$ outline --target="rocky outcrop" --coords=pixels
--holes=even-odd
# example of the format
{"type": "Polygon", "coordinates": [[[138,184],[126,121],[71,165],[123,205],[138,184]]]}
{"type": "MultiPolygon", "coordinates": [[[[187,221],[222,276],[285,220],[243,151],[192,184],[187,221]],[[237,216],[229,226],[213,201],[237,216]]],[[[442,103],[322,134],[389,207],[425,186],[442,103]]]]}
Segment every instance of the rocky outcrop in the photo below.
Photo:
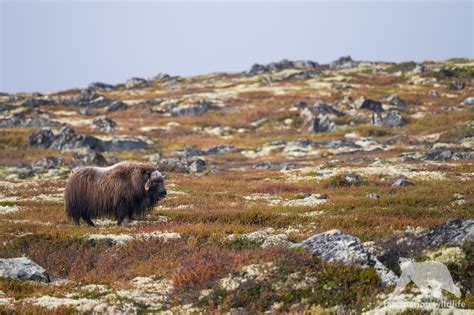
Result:
{"type": "Polygon", "coordinates": [[[454,219],[427,229],[417,230],[413,232],[407,232],[383,242],[377,244],[373,251],[380,261],[393,270],[399,271],[398,260],[400,257],[407,258],[413,258],[418,256],[431,249],[444,244],[451,245],[461,245],[467,241],[474,241],[474,219],[454,219]]]}
{"type": "Polygon", "coordinates": [[[113,112],[122,110],[126,110],[128,107],[128,105],[120,101],[114,101],[107,107],[106,112],[113,112]]]}
{"type": "Polygon", "coordinates": [[[87,149],[83,151],[85,152],[75,152],[73,153],[73,157],[76,162],[81,165],[93,165],[100,166],[105,167],[103,166],[108,166],[109,164],[102,154],[101,154],[90,149],[87,149]]]}
{"type": "Polygon", "coordinates": [[[362,97],[355,101],[354,106],[357,109],[367,109],[376,112],[381,112],[383,111],[382,104],[381,102],[370,99],[366,97],[362,97]]]}
{"type": "Polygon", "coordinates": [[[315,255],[325,261],[334,262],[350,265],[357,265],[365,268],[370,267],[374,267],[380,277],[383,284],[386,285],[391,285],[395,284],[398,278],[393,272],[386,267],[364,247],[358,238],[352,235],[344,233],[339,230],[333,230],[323,233],[317,234],[298,244],[300,246],[307,248],[315,255]]]}
{"type": "Polygon", "coordinates": [[[462,149],[432,149],[424,154],[424,158],[428,160],[439,161],[440,161],[455,160],[453,161],[460,160],[469,159],[473,157],[474,155],[470,150],[462,149]]]}
{"type": "Polygon", "coordinates": [[[50,278],[48,274],[45,269],[37,264],[33,261],[26,257],[18,257],[20,258],[0,259],[0,278],[14,278],[22,280],[28,280],[44,282],[50,282],[50,278]]]}
{"type": "Polygon", "coordinates": [[[209,106],[205,101],[201,100],[199,101],[193,105],[176,105],[171,107],[170,112],[172,116],[193,116],[202,114],[208,111],[209,110],[209,106]]]}
{"type": "Polygon", "coordinates": [[[184,173],[196,173],[203,172],[206,168],[206,163],[203,159],[196,157],[185,157],[181,158],[176,158],[162,159],[158,162],[158,166],[161,171],[168,171],[184,173]]]}
{"type": "Polygon", "coordinates": [[[101,82],[93,82],[88,85],[88,89],[103,89],[109,91],[114,89],[115,87],[114,85],[108,84],[101,82]]]}
{"type": "Polygon", "coordinates": [[[29,145],[61,150],[71,150],[79,148],[88,148],[96,152],[119,150],[145,149],[149,146],[147,142],[141,139],[129,137],[115,137],[110,140],[106,140],[104,141],[89,135],[76,134],[75,130],[66,126],[55,132],[49,128],[45,128],[31,134],[29,138],[29,145]]]}
{"type": "Polygon", "coordinates": [[[278,72],[287,69],[315,69],[318,67],[318,63],[309,60],[291,61],[285,59],[281,60],[283,61],[277,62],[273,62],[265,65],[259,64],[254,64],[248,73],[250,75],[256,75],[265,73],[270,72],[278,72]]]}
{"type": "Polygon", "coordinates": [[[80,135],[76,134],[75,130],[66,126],[60,129],[59,131],[55,132],[49,128],[44,128],[30,135],[28,142],[30,146],[37,146],[45,148],[64,150],[70,150],[78,148],[89,148],[95,151],[100,152],[104,151],[104,149],[102,141],[92,136],[86,135],[80,135]]]}
{"type": "Polygon", "coordinates": [[[357,66],[359,62],[354,61],[351,57],[352,56],[342,56],[336,60],[332,62],[331,62],[330,66],[333,68],[338,69],[344,69],[357,67],[357,66]]]}
{"type": "Polygon", "coordinates": [[[99,116],[92,121],[93,129],[97,131],[108,132],[109,132],[116,128],[116,124],[113,120],[106,116],[99,116]]]}
{"type": "Polygon", "coordinates": [[[407,107],[407,102],[401,99],[399,95],[397,94],[392,94],[388,96],[385,99],[389,104],[397,107],[401,109],[406,109],[407,107]]]}
{"type": "Polygon", "coordinates": [[[372,124],[377,126],[390,127],[396,127],[403,126],[406,124],[406,120],[396,111],[388,111],[386,112],[374,113],[372,116],[372,124]]]}
{"type": "Polygon", "coordinates": [[[146,79],[134,77],[130,79],[125,82],[125,88],[130,89],[132,89],[144,86],[148,82],[146,79]]]}
{"type": "Polygon", "coordinates": [[[136,150],[147,149],[150,145],[145,141],[141,139],[137,138],[127,137],[114,137],[113,139],[109,140],[103,141],[103,145],[104,151],[125,150],[136,150]]]}
{"type": "Polygon", "coordinates": [[[36,114],[34,118],[33,115],[27,115],[22,112],[15,114],[9,118],[0,119],[0,128],[24,127],[26,128],[37,127],[57,127],[61,125],[60,123],[52,121],[46,118],[37,115],[36,114]]]}
{"type": "Polygon", "coordinates": [[[173,156],[188,157],[199,156],[214,155],[225,154],[230,152],[234,150],[235,146],[230,144],[220,144],[222,145],[218,145],[208,148],[210,149],[204,150],[200,149],[194,146],[187,146],[182,149],[174,151],[170,154],[173,156]]]}

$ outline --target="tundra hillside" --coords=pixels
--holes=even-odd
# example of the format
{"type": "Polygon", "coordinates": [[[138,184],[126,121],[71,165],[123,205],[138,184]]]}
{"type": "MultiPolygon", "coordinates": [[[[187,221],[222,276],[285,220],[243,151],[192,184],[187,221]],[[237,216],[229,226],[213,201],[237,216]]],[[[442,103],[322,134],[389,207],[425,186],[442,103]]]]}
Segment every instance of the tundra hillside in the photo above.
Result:
{"type": "MultiPolygon", "coordinates": [[[[37,93],[0,94],[0,313],[61,314],[71,312],[127,313],[146,312],[192,313],[197,312],[350,313],[396,311],[397,304],[390,295],[400,274],[398,259],[435,260],[445,263],[462,295],[458,298],[444,291],[444,299],[459,302],[465,308],[474,308],[474,174],[474,60],[457,58],[444,61],[416,63],[362,62],[343,57],[328,65],[309,61],[284,61],[255,66],[243,73],[214,73],[187,78],[161,74],[149,79],[133,78],[122,84],[91,83],[87,89],[73,89],[44,95],[37,93]],[[65,215],[63,201],[64,186],[73,168],[86,165],[108,166],[124,160],[151,161],[166,177],[167,197],[146,215],[123,227],[106,218],[94,220],[98,228],[74,225],[65,215]]],[[[396,301],[421,301],[423,297],[411,284],[396,301]]]]}

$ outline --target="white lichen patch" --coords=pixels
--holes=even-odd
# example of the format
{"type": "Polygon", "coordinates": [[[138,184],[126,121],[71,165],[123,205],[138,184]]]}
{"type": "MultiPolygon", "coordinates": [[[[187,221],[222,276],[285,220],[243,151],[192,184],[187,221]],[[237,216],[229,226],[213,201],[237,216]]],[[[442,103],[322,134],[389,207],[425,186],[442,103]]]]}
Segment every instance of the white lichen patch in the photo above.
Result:
{"type": "Polygon", "coordinates": [[[14,205],[12,206],[0,206],[0,214],[3,214],[15,212],[19,210],[20,208],[18,206],[14,205]]]}
{"type": "Polygon", "coordinates": [[[288,234],[283,233],[275,234],[275,230],[272,228],[268,228],[263,230],[238,235],[232,234],[227,237],[228,240],[243,240],[257,244],[259,244],[261,248],[266,248],[272,246],[290,246],[292,243],[288,239],[288,234]]]}
{"type": "Polygon", "coordinates": [[[227,291],[237,290],[240,286],[250,280],[260,281],[264,280],[267,275],[272,272],[276,269],[272,263],[266,263],[261,265],[255,264],[249,265],[243,268],[235,274],[230,274],[226,277],[221,279],[219,282],[220,287],[227,291]]]}
{"type": "Polygon", "coordinates": [[[77,311],[82,312],[87,312],[95,310],[96,307],[101,306],[98,308],[102,309],[107,306],[103,301],[85,298],[80,298],[76,299],[72,298],[66,298],[54,297],[46,295],[37,298],[25,299],[25,301],[48,309],[53,309],[62,306],[74,307],[77,311]]]}
{"type": "Polygon", "coordinates": [[[265,202],[270,205],[273,206],[279,205],[291,207],[311,207],[318,206],[327,202],[327,197],[319,194],[312,194],[299,199],[283,199],[276,196],[270,194],[258,193],[253,194],[242,197],[248,202],[265,202]]]}
{"type": "Polygon", "coordinates": [[[146,240],[154,238],[158,238],[162,239],[166,241],[180,239],[181,237],[180,233],[171,232],[163,231],[165,232],[159,231],[152,231],[154,232],[142,233],[133,235],[129,234],[92,234],[88,235],[88,240],[108,240],[118,245],[122,245],[130,241],[137,240],[146,240]]]}
{"type": "Polygon", "coordinates": [[[460,265],[462,262],[466,257],[466,255],[463,250],[459,247],[449,247],[447,248],[442,248],[435,251],[430,252],[426,255],[432,260],[434,260],[440,262],[444,264],[448,264],[450,263],[460,265]]]}

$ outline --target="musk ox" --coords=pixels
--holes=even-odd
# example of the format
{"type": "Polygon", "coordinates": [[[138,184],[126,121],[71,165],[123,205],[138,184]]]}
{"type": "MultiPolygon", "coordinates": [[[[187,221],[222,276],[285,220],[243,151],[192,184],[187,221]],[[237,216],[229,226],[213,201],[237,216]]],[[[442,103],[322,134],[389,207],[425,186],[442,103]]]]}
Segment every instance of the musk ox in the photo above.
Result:
{"type": "Polygon", "coordinates": [[[164,179],[161,173],[151,164],[134,162],[122,162],[109,167],[83,167],[74,172],[67,182],[64,198],[66,215],[78,225],[81,218],[89,225],[94,226],[92,218],[104,216],[116,219],[118,224],[127,223],[136,216],[142,214],[153,207],[161,199],[165,197],[167,193],[164,184],[164,179]]]}

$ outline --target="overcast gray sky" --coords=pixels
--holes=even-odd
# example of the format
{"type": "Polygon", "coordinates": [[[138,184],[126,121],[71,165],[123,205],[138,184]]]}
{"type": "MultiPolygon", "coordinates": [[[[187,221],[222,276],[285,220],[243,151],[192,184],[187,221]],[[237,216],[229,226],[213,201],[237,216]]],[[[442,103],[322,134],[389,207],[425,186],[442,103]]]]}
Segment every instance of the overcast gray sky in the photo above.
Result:
{"type": "Polygon", "coordinates": [[[323,63],[348,54],[359,60],[414,61],[447,59],[453,57],[474,57],[474,0],[430,1],[354,1],[272,2],[268,1],[214,2],[183,1],[177,2],[151,1],[43,1],[1,0],[0,33],[0,91],[8,92],[31,91],[47,92],[76,87],[85,87],[92,81],[119,83],[133,76],[150,77],[160,72],[185,76],[217,71],[241,71],[249,69],[253,63],[264,63],[284,59],[309,59],[323,63]]]}

